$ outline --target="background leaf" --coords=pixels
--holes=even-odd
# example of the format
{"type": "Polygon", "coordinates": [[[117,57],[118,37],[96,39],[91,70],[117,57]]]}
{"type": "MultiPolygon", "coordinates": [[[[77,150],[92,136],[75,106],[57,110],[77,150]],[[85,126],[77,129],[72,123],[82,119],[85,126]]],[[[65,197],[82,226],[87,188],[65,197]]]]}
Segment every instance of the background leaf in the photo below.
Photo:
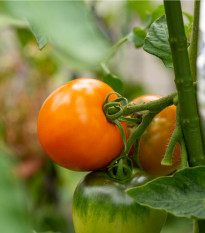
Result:
{"type": "Polygon", "coordinates": [[[108,74],[103,77],[103,81],[111,87],[112,87],[112,88],[114,91],[120,93],[118,94],[123,94],[123,84],[121,80],[116,76],[112,74],[108,74]]]}
{"type": "Polygon", "coordinates": [[[188,12],[183,12],[183,16],[184,14],[185,16],[188,20],[188,24],[185,25],[185,33],[189,41],[191,40],[191,36],[192,26],[193,20],[193,16],[187,13],[188,12]]]}
{"type": "Polygon", "coordinates": [[[23,189],[19,182],[13,174],[14,168],[10,160],[10,156],[1,148],[0,149],[0,205],[0,231],[6,233],[13,232],[17,233],[32,232],[29,226],[28,217],[28,213],[26,209],[26,199],[24,195],[23,189]]]}
{"type": "Polygon", "coordinates": [[[109,47],[107,42],[102,35],[95,22],[86,4],[82,1],[45,1],[41,2],[31,1],[25,2],[21,1],[15,2],[8,1],[6,4],[13,13],[20,18],[25,18],[31,25],[32,30],[37,39],[41,48],[44,46],[46,39],[63,54],[73,60],[75,60],[82,65],[92,67],[98,64],[108,52],[109,47]]]}
{"type": "Polygon", "coordinates": [[[165,12],[164,5],[159,5],[152,13],[152,22],[153,22],[159,18],[163,15],[165,15],[165,12]]]}
{"type": "Polygon", "coordinates": [[[124,93],[123,93],[126,98],[130,101],[131,101],[137,97],[145,94],[146,92],[146,90],[141,86],[134,83],[124,83],[124,93]]]}
{"type": "Polygon", "coordinates": [[[40,30],[34,23],[33,25],[30,21],[30,29],[35,37],[39,48],[40,50],[43,49],[48,42],[48,40],[45,34],[41,31],[40,30]]]}
{"type": "Polygon", "coordinates": [[[147,17],[147,13],[152,11],[154,6],[155,6],[156,3],[153,1],[146,0],[142,1],[127,1],[128,7],[134,10],[140,17],[143,21],[145,21],[147,17]]]}
{"type": "Polygon", "coordinates": [[[148,206],[159,209],[163,209],[171,213],[176,216],[181,217],[185,217],[189,218],[194,217],[201,219],[205,219],[205,166],[198,166],[200,167],[188,168],[184,169],[176,173],[170,177],[162,177],[154,180],[140,187],[134,188],[127,190],[127,194],[140,204],[148,206]]]}
{"type": "Polygon", "coordinates": [[[148,34],[146,38],[145,39],[145,43],[143,47],[144,50],[149,53],[158,57],[162,60],[166,67],[171,68],[173,68],[172,58],[171,51],[168,39],[169,37],[166,19],[165,15],[162,16],[154,22],[153,22],[151,26],[148,34]]]}

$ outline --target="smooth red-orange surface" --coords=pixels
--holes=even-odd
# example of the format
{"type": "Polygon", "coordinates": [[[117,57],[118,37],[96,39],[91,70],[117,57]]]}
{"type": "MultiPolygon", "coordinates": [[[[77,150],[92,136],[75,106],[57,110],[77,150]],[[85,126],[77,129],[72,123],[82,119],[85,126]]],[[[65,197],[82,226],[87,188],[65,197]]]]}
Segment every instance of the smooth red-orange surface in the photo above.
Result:
{"type": "MultiPolygon", "coordinates": [[[[156,115],[147,129],[142,136],[140,141],[139,154],[139,161],[142,168],[147,172],[152,175],[157,176],[167,175],[175,171],[180,165],[181,156],[180,153],[180,148],[179,144],[176,145],[174,151],[172,159],[172,166],[161,165],[161,161],[165,154],[167,146],[169,142],[171,136],[175,128],[176,122],[176,107],[173,105],[166,108],[158,114],[156,115]]],[[[158,95],[143,95],[133,100],[132,102],[139,103],[147,102],[151,101],[156,100],[162,97],[158,95]]]]}
{"type": "MultiPolygon", "coordinates": [[[[38,134],[40,142],[45,151],[52,160],[58,164],[71,170],[88,171],[102,168],[109,164],[115,157],[119,156],[123,148],[123,141],[119,130],[117,126],[108,122],[102,109],[105,98],[113,89],[106,84],[98,80],[85,78],[70,81],[53,92],[45,101],[40,111],[38,119],[38,134]]],[[[117,95],[112,95],[109,100],[115,99],[117,95]]]]}

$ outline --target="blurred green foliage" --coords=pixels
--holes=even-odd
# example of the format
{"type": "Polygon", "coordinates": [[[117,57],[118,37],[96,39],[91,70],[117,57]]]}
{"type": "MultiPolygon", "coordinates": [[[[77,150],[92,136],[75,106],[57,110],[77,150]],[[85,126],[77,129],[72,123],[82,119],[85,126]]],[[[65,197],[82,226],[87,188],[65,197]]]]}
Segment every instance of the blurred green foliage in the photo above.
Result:
{"type": "Polygon", "coordinates": [[[0,206],[0,227],[2,232],[13,232],[18,233],[27,232],[31,232],[31,228],[28,215],[26,199],[24,191],[24,187],[22,185],[14,175],[12,170],[13,166],[10,155],[5,150],[1,145],[0,150],[0,206]]]}
{"type": "Polygon", "coordinates": [[[24,2],[10,2],[10,1],[5,3],[11,13],[20,18],[27,18],[29,25],[37,40],[40,49],[42,49],[46,44],[48,42],[58,49],[62,53],[69,57],[71,62],[76,62],[76,66],[84,66],[86,65],[90,67],[98,64],[108,51],[109,43],[103,38],[92,17],[86,4],[82,1],[52,1],[48,3],[47,1],[39,2],[34,1],[24,2]]]}

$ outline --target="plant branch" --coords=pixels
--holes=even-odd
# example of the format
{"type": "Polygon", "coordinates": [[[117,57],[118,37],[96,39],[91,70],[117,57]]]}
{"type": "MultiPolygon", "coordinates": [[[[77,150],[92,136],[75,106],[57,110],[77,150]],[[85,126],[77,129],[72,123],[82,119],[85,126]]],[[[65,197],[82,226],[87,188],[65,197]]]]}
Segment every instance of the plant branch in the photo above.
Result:
{"type": "Polygon", "coordinates": [[[176,120],[176,126],[174,131],[169,142],[165,155],[162,161],[161,162],[162,165],[166,165],[171,166],[172,164],[172,157],[174,149],[178,141],[179,142],[181,140],[182,132],[181,133],[180,119],[179,110],[179,106],[177,107],[176,120]]]}
{"type": "Polygon", "coordinates": [[[181,167],[183,168],[187,167],[187,154],[186,147],[184,141],[183,135],[180,122],[180,108],[178,104],[177,108],[176,119],[176,126],[174,131],[169,142],[164,158],[161,162],[162,165],[166,165],[171,166],[172,164],[172,158],[174,150],[175,147],[178,142],[180,144],[181,154],[181,167]]]}
{"type": "Polygon", "coordinates": [[[147,113],[143,115],[143,117],[142,121],[136,129],[129,138],[127,142],[127,147],[122,154],[123,155],[128,155],[129,152],[132,146],[136,140],[140,139],[142,135],[153,119],[157,113],[147,113]]]}
{"type": "Polygon", "coordinates": [[[187,153],[186,146],[184,140],[184,138],[182,138],[180,142],[181,156],[181,168],[186,168],[187,166],[187,153]]]}
{"type": "Polygon", "coordinates": [[[196,81],[197,71],[196,64],[198,48],[198,40],[199,28],[199,24],[200,6],[200,0],[195,0],[194,11],[194,16],[192,29],[191,38],[191,43],[189,49],[189,57],[191,69],[191,72],[193,80],[196,81]]]}
{"type": "MultiPolygon", "coordinates": [[[[154,113],[162,111],[165,108],[169,106],[174,104],[174,100],[177,95],[177,93],[175,92],[167,96],[161,98],[157,100],[151,101],[147,103],[137,104],[131,103],[127,106],[128,105],[123,106],[120,110],[122,112],[122,116],[128,116],[136,112],[146,111],[146,110],[151,112],[154,113]]],[[[114,106],[110,105],[109,109],[108,110],[107,108],[108,112],[107,114],[105,110],[105,112],[107,119],[112,121],[112,115],[116,114],[119,110],[114,106]]]]}
{"type": "Polygon", "coordinates": [[[173,105],[173,102],[176,95],[177,97],[177,93],[175,92],[167,96],[161,98],[157,100],[151,101],[147,103],[139,104],[138,105],[132,104],[129,105],[124,107],[123,109],[123,113],[125,116],[129,115],[133,113],[147,110],[154,113],[162,111],[165,108],[171,105],[173,105]]]}
{"type": "Polygon", "coordinates": [[[105,60],[105,62],[106,64],[115,53],[119,47],[125,43],[128,39],[128,37],[126,36],[124,37],[117,42],[117,43],[112,46],[110,54],[109,54],[105,60]]]}
{"type": "Polygon", "coordinates": [[[203,151],[202,140],[200,129],[199,116],[198,117],[196,97],[190,68],[187,47],[187,41],[184,30],[184,26],[181,8],[180,0],[173,1],[164,0],[164,3],[167,20],[169,35],[169,40],[171,48],[174,67],[175,75],[175,81],[178,92],[178,98],[181,111],[181,123],[186,145],[188,153],[189,165],[194,166],[205,164],[205,159],[203,151]]]}

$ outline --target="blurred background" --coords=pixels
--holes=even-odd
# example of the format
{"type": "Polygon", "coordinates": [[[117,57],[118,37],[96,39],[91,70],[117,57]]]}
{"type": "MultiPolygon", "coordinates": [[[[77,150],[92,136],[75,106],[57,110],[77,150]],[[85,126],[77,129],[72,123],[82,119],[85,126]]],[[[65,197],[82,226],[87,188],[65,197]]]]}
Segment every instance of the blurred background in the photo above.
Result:
{"type": "MultiPolygon", "coordinates": [[[[11,233],[26,232],[27,227],[32,226],[33,232],[49,232],[74,233],[72,221],[72,196],[76,185],[86,173],[72,172],[56,165],[48,159],[39,143],[36,128],[38,113],[44,100],[51,92],[62,84],[76,78],[87,77],[102,79],[103,74],[100,68],[100,62],[109,50],[111,46],[132,31],[133,27],[140,27],[145,24],[150,12],[154,11],[163,1],[102,1],[72,2],[66,1],[50,2],[46,1],[42,3],[36,2],[27,3],[0,1],[0,8],[0,152],[0,227],[2,233],[11,233]]],[[[165,95],[175,90],[173,70],[166,68],[158,58],[144,52],[142,48],[138,49],[131,42],[127,42],[120,47],[110,61],[109,66],[110,70],[121,79],[124,84],[124,95],[130,99],[145,93],[165,95]]],[[[170,215],[161,233],[188,233],[192,231],[192,224],[191,220],[176,218],[170,215]]],[[[193,15],[193,1],[183,1],[183,10],[193,15]]]]}

